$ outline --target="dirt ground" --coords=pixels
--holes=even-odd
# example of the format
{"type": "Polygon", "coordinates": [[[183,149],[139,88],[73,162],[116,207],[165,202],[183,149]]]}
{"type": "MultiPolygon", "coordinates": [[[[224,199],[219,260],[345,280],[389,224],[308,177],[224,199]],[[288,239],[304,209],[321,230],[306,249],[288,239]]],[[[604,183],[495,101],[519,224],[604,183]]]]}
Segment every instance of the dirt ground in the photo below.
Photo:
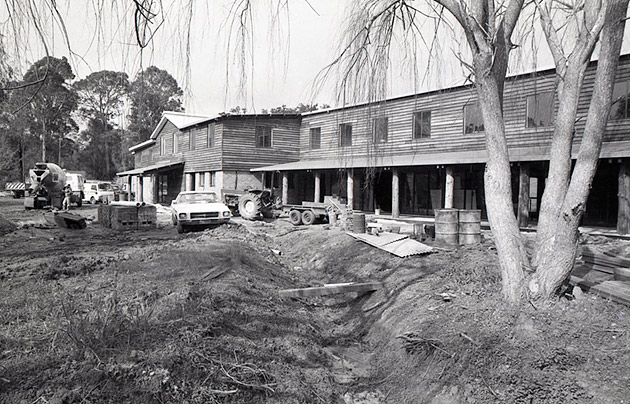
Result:
{"type": "MultiPolygon", "coordinates": [[[[0,402],[5,403],[439,403],[619,403],[630,402],[630,308],[584,293],[544,305],[506,306],[501,299],[496,254],[488,233],[480,245],[401,259],[357,241],[337,228],[325,226],[294,227],[282,219],[267,223],[233,220],[230,225],[179,235],[164,214],[157,230],[116,232],[93,221],[83,231],[49,227],[41,211],[23,211],[21,201],[0,196],[0,260],[0,402]],[[383,281],[386,287],[373,293],[336,295],[332,297],[280,298],[278,292],[282,289],[361,281],[383,281]]],[[[629,243],[600,237],[583,240],[597,248],[630,256],[629,243]]],[[[96,209],[90,205],[74,211],[92,219],[96,217],[96,209]]]]}

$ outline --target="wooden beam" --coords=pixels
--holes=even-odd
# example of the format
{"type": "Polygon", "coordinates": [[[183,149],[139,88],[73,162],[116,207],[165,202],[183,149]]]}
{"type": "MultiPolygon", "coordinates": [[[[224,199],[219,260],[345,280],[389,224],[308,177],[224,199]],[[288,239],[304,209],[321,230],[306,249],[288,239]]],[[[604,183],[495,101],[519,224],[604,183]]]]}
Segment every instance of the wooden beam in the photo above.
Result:
{"type": "Polygon", "coordinates": [[[318,203],[321,202],[321,171],[316,171],[314,175],[314,202],[318,203]]]}
{"type": "Polygon", "coordinates": [[[598,295],[602,297],[607,298],[621,304],[630,305],[630,285],[628,282],[620,281],[606,281],[599,283],[590,282],[576,276],[571,276],[570,283],[581,288],[584,291],[598,295]]]}
{"type": "Polygon", "coordinates": [[[355,292],[364,292],[373,291],[381,289],[384,285],[382,282],[368,282],[366,283],[340,284],[329,285],[322,287],[316,287],[296,289],[290,289],[278,291],[281,297],[311,297],[328,295],[355,292]]]}
{"type": "Polygon", "coordinates": [[[617,230],[619,234],[630,234],[630,161],[627,159],[623,159],[619,167],[618,182],[618,207],[617,230]]]}
{"type": "Polygon", "coordinates": [[[519,187],[518,210],[518,219],[519,227],[527,227],[529,223],[529,205],[530,183],[530,168],[529,163],[521,163],[519,166],[519,187]]]}
{"type": "Polygon", "coordinates": [[[454,177],[453,170],[452,166],[447,166],[446,169],[445,193],[444,208],[446,209],[453,208],[454,190],[454,177]]]}
{"type": "Polygon", "coordinates": [[[347,176],[347,204],[349,209],[354,209],[354,174],[352,169],[348,169],[346,170],[347,176]]]}
{"type": "Polygon", "coordinates": [[[287,203],[288,205],[288,191],[289,181],[288,177],[289,173],[287,171],[283,171],[285,172],[282,172],[282,204],[286,205],[287,203]]]}
{"type": "Polygon", "coordinates": [[[392,218],[398,218],[400,215],[400,202],[399,177],[399,171],[396,167],[392,171],[392,218]]]}

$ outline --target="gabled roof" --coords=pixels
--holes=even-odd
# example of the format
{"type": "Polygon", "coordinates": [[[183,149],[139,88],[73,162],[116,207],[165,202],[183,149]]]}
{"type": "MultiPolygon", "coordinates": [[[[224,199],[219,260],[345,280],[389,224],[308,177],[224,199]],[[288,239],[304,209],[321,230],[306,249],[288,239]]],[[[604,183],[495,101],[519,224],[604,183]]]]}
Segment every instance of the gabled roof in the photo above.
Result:
{"type": "Polygon", "coordinates": [[[168,120],[169,121],[180,130],[186,127],[205,121],[211,118],[204,115],[196,115],[180,112],[166,111],[162,113],[162,117],[160,121],[154,130],[149,139],[156,139],[162,129],[168,120]]]}

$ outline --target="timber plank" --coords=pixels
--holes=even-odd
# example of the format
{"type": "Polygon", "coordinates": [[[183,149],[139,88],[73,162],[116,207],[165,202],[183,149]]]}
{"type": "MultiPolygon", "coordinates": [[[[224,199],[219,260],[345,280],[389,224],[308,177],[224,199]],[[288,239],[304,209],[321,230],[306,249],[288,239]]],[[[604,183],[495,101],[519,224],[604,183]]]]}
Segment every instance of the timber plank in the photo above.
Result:
{"type": "Polygon", "coordinates": [[[328,286],[296,289],[290,289],[278,291],[281,297],[312,297],[344,293],[357,292],[364,292],[373,291],[381,289],[384,285],[382,282],[369,282],[365,283],[341,284],[326,285],[328,286]]]}
{"type": "Polygon", "coordinates": [[[570,283],[581,288],[583,290],[614,301],[623,304],[630,306],[630,283],[628,282],[611,280],[598,283],[587,281],[582,278],[575,276],[571,276],[570,283]]]}

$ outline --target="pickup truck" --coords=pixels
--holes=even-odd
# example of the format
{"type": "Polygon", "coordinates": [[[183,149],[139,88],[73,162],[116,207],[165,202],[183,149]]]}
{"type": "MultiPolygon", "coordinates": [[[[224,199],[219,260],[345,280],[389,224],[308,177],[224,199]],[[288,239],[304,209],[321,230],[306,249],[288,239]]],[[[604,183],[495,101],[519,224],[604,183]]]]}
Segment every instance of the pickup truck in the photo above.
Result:
{"type": "Polygon", "coordinates": [[[115,200],[115,196],[114,191],[111,183],[103,181],[86,180],[84,184],[84,201],[94,204],[99,202],[104,203],[108,203],[115,200]]]}

